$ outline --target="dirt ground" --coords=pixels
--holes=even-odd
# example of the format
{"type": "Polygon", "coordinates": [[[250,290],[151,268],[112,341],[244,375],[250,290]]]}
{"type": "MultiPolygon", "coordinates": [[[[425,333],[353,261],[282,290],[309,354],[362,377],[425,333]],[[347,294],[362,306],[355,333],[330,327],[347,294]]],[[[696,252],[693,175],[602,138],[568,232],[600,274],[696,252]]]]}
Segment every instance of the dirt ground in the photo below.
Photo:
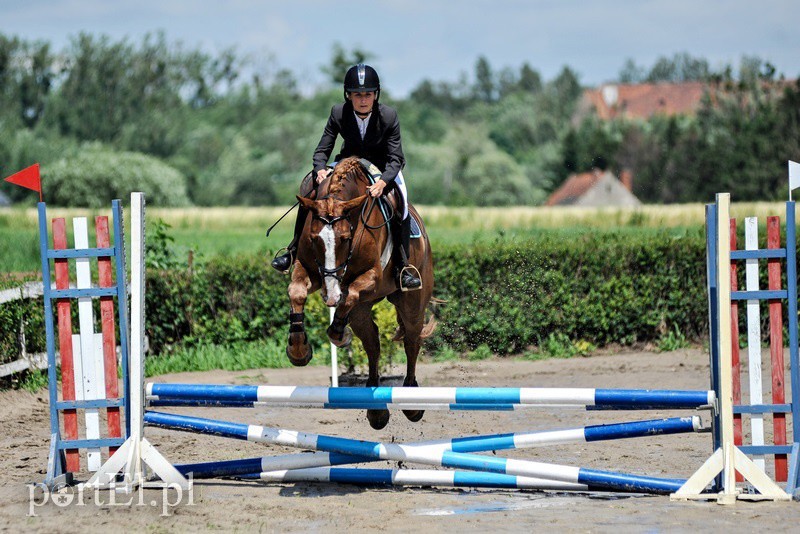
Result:
{"type": "MultiPolygon", "coordinates": [[[[0,483],[0,531],[107,532],[123,527],[131,531],[226,531],[259,532],[368,530],[433,532],[554,530],[561,531],[784,531],[800,521],[799,503],[740,503],[728,507],[706,502],[672,503],[667,496],[656,496],[476,489],[389,488],[307,483],[269,484],[223,480],[195,482],[191,502],[186,494],[178,505],[165,508],[161,491],[148,489],[134,496],[113,497],[107,492],[72,497],[71,504],[44,503],[39,491],[31,501],[29,483],[44,480],[49,440],[48,403],[45,392],[35,395],[17,391],[0,393],[0,467],[5,474],[0,483]]],[[[707,356],[699,350],[689,349],[670,353],[626,352],[563,360],[525,361],[499,358],[477,362],[453,362],[421,365],[417,372],[422,386],[586,387],[673,389],[705,389],[708,385],[707,356]]],[[[376,432],[369,427],[363,411],[207,409],[187,409],[182,413],[330,435],[389,442],[410,442],[488,433],[531,431],[682,415],[686,412],[624,412],[540,409],[509,412],[427,412],[420,423],[411,423],[397,412],[385,429],[376,432]]],[[[668,477],[689,477],[711,453],[709,433],[499,452],[505,456],[583,467],[668,477]]],[[[214,437],[147,429],[147,437],[173,463],[251,457],[295,451],[214,437]]],[[[193,373],[158,377],[154,381],[288,385],[328,385],[327,367],[311,367],[299,369],[193,373]]],[[[380,462],[369,467],[398,467],[390,462],[380,462]]],[[[177,501],[175,492],[166,496],[169,503],[177,501]]]]}

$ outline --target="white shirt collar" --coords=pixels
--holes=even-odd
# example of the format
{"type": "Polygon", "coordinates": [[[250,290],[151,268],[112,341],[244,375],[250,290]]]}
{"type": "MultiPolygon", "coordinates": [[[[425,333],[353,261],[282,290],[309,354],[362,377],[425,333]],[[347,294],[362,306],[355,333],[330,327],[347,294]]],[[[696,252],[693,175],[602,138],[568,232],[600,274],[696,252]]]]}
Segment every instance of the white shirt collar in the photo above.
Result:
{"type": "Polygon", "coordinates": [[[365,135],[372,113],[372,111],[366,118],[362,119],[354,112],[355,116],[362,140],[364,139],[365,135]]]}

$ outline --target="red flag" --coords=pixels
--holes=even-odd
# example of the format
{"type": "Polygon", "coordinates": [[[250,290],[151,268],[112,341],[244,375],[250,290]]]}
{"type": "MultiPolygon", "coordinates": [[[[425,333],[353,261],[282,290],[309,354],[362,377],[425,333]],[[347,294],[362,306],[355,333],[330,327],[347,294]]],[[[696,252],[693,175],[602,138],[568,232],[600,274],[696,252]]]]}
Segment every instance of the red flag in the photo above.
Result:
{"type": "Polygon", "coordinates": [[[40,201],[42,201],[42,192],[39,168],[39,164],[37,163],[4,179],[4,181],[39,192],[40,197],[40,201]]]}

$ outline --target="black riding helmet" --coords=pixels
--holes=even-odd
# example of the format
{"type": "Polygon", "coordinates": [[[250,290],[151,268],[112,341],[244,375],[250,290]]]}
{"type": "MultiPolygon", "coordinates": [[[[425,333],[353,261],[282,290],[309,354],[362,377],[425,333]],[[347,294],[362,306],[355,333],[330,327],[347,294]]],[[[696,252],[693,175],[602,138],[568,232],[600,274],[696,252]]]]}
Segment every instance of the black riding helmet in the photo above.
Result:
{"type": "Polygon", "coordinates": [[[344,79],[344,96],[347,101],[347,93],[354,92],[363,92],[376,91],[376,104],[380,95],[380,82],[379,77],[375,69],[368,65],[362,63],[349,68],[344,79]]]}

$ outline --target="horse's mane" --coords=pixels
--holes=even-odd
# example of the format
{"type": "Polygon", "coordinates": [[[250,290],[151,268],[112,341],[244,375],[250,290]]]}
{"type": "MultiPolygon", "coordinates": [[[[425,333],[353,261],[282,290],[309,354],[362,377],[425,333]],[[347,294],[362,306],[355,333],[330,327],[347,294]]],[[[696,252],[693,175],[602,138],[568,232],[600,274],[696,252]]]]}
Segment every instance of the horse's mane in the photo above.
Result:
{"type": "Polygon", "coordinates": [[[328,196],[334,196],[342,192],[345,182],[349,180],[355,183],[361,179],[365,179],[364,171],[359,159],[356,157],[349,157],[339,162],[336,166],[331,176],[328,191],[328,196]]]}

